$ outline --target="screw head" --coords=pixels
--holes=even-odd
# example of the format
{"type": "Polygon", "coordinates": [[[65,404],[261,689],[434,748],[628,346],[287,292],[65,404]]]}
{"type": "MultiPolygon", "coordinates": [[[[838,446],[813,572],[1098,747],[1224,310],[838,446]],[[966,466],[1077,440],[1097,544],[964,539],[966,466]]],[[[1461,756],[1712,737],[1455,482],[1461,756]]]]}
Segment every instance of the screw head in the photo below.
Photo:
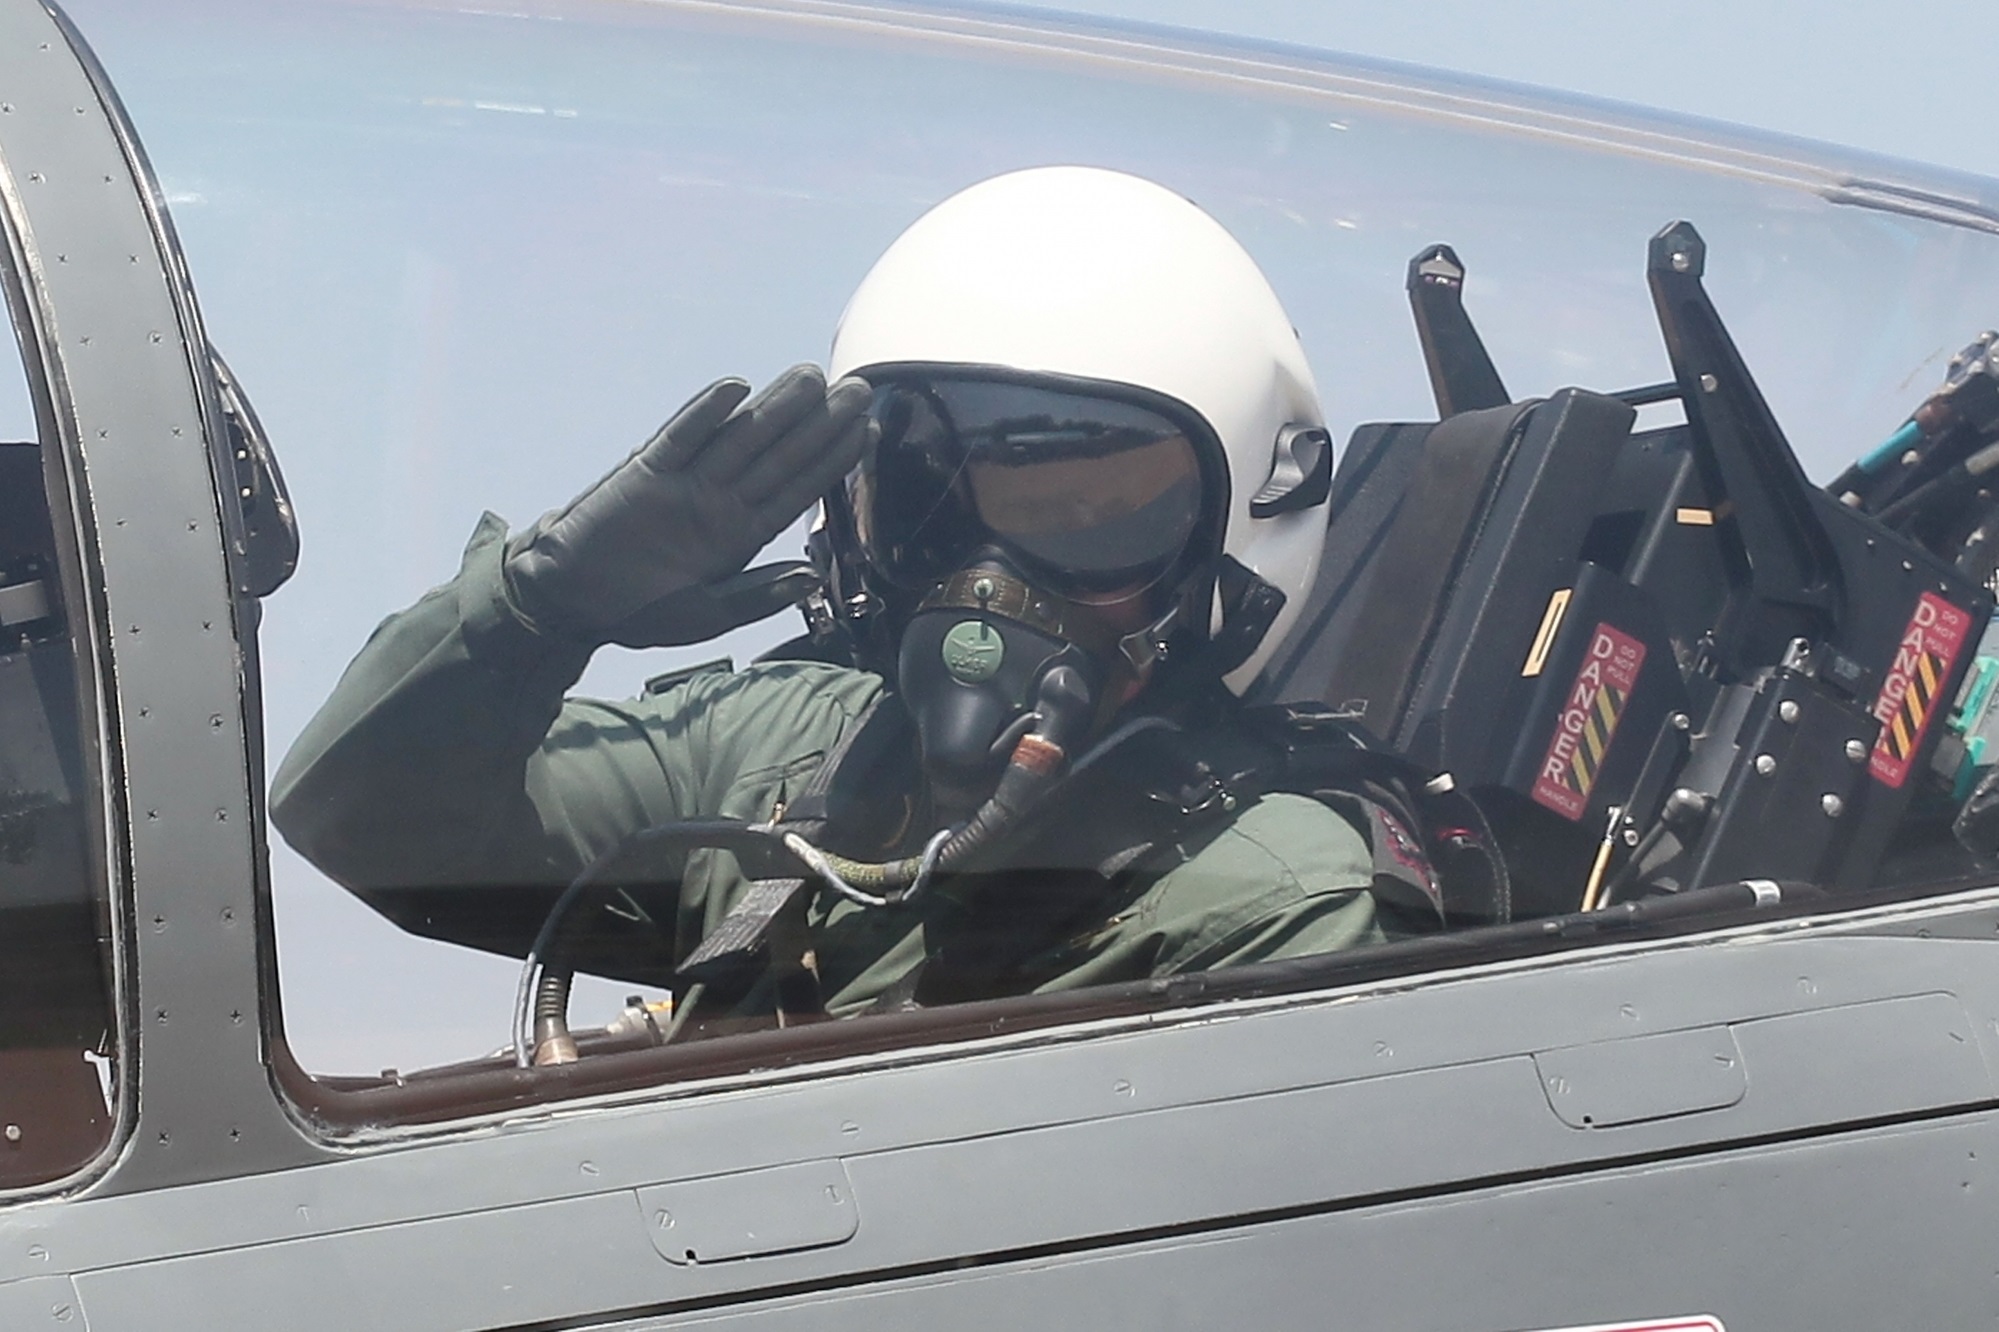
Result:
{"type": "Polygon", "coordinates": [[[1788,724],[1795,724],[1800,714],[1800,708],[1794,700],[1784,700],[1779,703],[1778,713],[1780,720],[1788,724]]]}
{"type": "Polygon", "coordinates": [[[1,1132],[8,1143],[19,1143],[24,1135],[21,1128],[18,1124],[8,1123],[1,1132]]]}
{"type": "Polygon", "coordinates": [[[1849,760],[1855,763],[1859,763],[1865,761],[1868,755],[1867,746],[1857,738],[1846,741],[1844,747],[1844,753],[1849,760]]]}
{"type": "Polygon", "coordinates": [[[1754,761],[1754,769],[1759,775],[1767,777],[1775,773],[1777,762],[1774,757],[1768,754],[1760,754],[1754,761]]]}
{"type": "Polygon", "coordinates": [[[1844,801],[1835,793],[1826,793],[1821,798],[1821,807],[1827,817],[1836,819],[1844,812],[1844,801]]]}

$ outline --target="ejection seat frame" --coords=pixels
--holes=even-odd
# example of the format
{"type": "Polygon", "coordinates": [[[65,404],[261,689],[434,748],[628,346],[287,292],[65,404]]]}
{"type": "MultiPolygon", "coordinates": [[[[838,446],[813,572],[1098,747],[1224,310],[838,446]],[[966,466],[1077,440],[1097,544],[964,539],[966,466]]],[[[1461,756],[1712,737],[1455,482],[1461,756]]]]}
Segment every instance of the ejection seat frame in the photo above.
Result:
{"type": "Polygon", "coordinates": [[[1514,878],[1521,913],[1551,913],[1744,879],[1798,880],[1841,891],[1873,883],[1922,786],[1948,710],[1993,610],[1988,591],[1927,548],[1811,484],[1704,289],[1705,245],[1692,225],[1678,221],[1651,239],[1647,273],[1674,381],[1608,395],[1566,388],[1544,400],[1512,401],[1462,303],[1465,268],[1448,246],[1431,246],[1410,261],[1408,288],[1440,420],[1359,427],[1336,474],[1325,562],[1292,641],[1258,684],[1258,698],[1329,705],[1397,752],[1473,791],[1488,812],[1514,878]],[[1677,399],[1685,424],[1634,432],[1637,406],[1677,399]]]}

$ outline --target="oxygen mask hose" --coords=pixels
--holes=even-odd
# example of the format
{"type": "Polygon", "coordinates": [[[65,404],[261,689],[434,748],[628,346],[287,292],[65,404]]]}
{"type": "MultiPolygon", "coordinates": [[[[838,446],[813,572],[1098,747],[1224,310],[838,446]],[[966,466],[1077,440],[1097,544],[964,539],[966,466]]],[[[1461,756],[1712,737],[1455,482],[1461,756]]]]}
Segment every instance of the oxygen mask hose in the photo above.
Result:
{"type": "Polygon", "coordinates": [[[580,1055],[566,1020],[574,973],[566,967],[552,967],[543,971],[534,992],[532,1038],[532,1065],[538,1067],[576,1062],[580,1055]]]}
{"type": "Polygon", "coordinates": [[[971,855],[1013,827],[1061,774],[1067,759],[1066,740],[1086,726],[1094,705],[1093,694],[1079,669],[1063,663],[1048,669],[1036,686],[1033,728],[1017,740],[993,793],[963,826],[934,835],[920,855],[885,862],[863,862],[827,852],[795,833],[783,834],[783,844],[839,893],[863,906],[886,906],[909,902],[922,894],[934,872],[959,868],[971,855]]]}

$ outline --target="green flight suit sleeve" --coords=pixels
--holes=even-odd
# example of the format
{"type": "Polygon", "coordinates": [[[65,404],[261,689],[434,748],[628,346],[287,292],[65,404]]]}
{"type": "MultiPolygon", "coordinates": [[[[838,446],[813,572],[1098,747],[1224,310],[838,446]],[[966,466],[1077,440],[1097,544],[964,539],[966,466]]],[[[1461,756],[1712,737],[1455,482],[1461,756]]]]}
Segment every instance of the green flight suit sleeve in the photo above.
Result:
{"type": "MultiPolygon", "coordinates": [[[[503,581],[505,524],[489,513],[478,524],[458,576],[380,626],[288,753],[272,786],[272,820],[298,851],[352,889],[562,884],[598,855],[641,827],[680,817],[768,817],[771,795],[805,771],[880,688],[875,676],[812,663],[783,663],[696,676],[656,696],[619,703],[564,698],[591,655],[588,646],[538,631],[513,608],[503,581]]],[[[697,914],[712,916],[728,893],[720,890],[697,914]]]]}
{"type": "Polygon", "coordinates": [[[1264,797],[1212,842],[1160,880],[1149,900],[1154,923],[1166,937],[1155,974],[1191,972],[1337,951],[1386,940],[1372,891],[1374,859],[1363,835],[1343,816],[1307,795],[1279,794],[1264,797]]]}
{"type": "Polygon", "coordinates": [[[1201,971],[1343,950],[1388,940],[1372,891],[1373,858],[1364,835],[1336,811],[1308,796],[1274,793],[1246,808],[1222,831],[1165,872],[1138,900],[1096,929],[1063,945],[1061,975],[1041,988],[1049,990],[1201,971]]]}

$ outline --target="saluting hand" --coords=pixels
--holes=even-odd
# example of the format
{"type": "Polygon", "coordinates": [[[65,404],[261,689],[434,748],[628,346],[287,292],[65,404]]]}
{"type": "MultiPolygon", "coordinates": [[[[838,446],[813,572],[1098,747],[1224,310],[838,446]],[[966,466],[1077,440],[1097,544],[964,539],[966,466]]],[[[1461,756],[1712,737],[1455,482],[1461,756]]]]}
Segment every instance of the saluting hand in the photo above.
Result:
{"type": "Polygon", "coordinates": [[[520,610],[544,628],[631,646],[697,642],[796,602],[811,579],[795,567],[742,572],[750,559],[856,465],[868,438],[870,386],[853,376],[828,386],[817,366],[800,365],[784,372],[753,398],[741,379],[721,380],[700,392],[647,442],[565,508],[549,513],[510,545],[507,579],[520,610]]]}

